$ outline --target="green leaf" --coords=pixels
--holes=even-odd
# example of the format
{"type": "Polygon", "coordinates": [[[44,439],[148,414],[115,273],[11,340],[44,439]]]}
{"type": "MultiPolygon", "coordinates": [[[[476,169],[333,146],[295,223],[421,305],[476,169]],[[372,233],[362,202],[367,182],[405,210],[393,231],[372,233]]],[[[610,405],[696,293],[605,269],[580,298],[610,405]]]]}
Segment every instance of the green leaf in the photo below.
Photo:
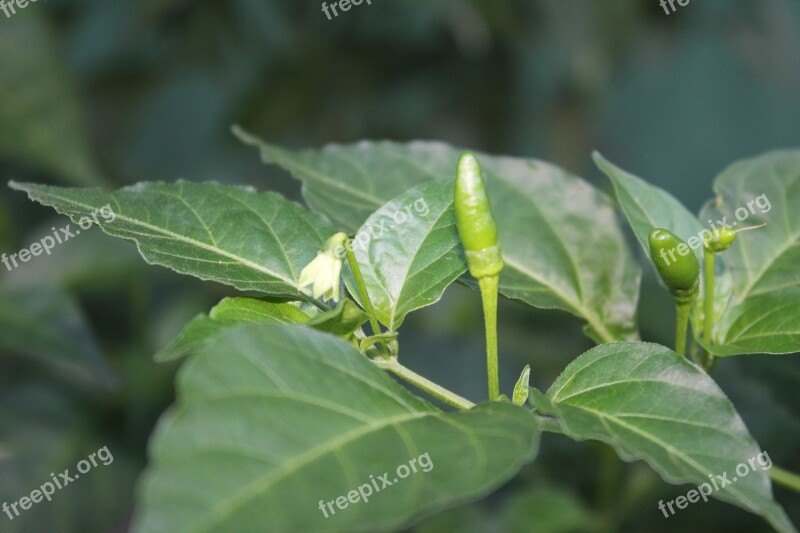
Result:
{"type": "Polygon", "coordinates": [[[307,323],[310,317],[294,304],[272,302],[251,298],[225,298],[212,308],[209,314],[210,318],[218,322],[231,324],[244,322],[263,323],[299,324],[307,323]]]}
{"type": "MultiPolygon", "coordinates": [[[[565,310],[588,321],[587,332],[594,340],[603,341],[637,337],[634,319],[637,304],[640,272],[627,247],[610,200],[586,182],[550,164],[537,160],[476,154],[483,169],[506,265],[500,279],[500,293],[537,307],[565,310]]],[[[370,214],[396,196],[424,182],[434,180],[453,182],[460,150],[438,142],[414,142],[406,144],[387,142],[362,142],[349,146],[331,145],[319,150],[290,151],[268,144],[236,128],[235,133],[246,143],[260,148],[264,162],[285,168],[303,183],[303,195],[309,205],[349,231],[357,230],[370,214]]]]}
{"type": "Polygon", "coordinates": [[[716,201],[708,204],[702,211],[703,220],[723,221],[736,229],[766,222],[767,226],[754,231],[739,234],[731,247],[719,255],[729,265],[732,278],[732,295],[728,309],[716,323],[713,352],[719,355],[755,353],[782,354],[800,352],[800,324],[796,314],[800,305],[800,212],[797,208],[800,203],[800,150],[775,152],[736,163],[724,171],[715,181],[714,189],[718,196],[716,201]]]}
{"type": "Polygon", "coordinates": [[[182,367],[178,381],[178,404],[160,423],[151,445],[152,463],[142,481],[135,531],[339,531],[395,529],[424,514],[484,494],[503,483],[535,455],[539,438],[536,420],[528,410],[510,404],[490,403],[466,412],[446,414],[405,390],[347,343],[335,337],[303,327],[261,324],[240,326],[222,334],[182,367]],[[367,494],[368,502],[348,503],[345,498],[361,487],[366,494],[373,478],[382,490],[367,494]],[[324,515],[319,506],[344,496],[349,507],[324,515]],[[406,475],[396,469],[416,459],[417,472],[406,475]],[[390,487],[377,480],[386,473],[390,487]]]}
{"type": "MultiPolygon", "coordinates": [[[[426,183],[408,191],[387,203],[368,218],[353,240],[353,249],[378,320],[392,331],[397,330],[409,312],[437,302],[447,287],[467,270],[467,266],[457,233],[453,205],[453,184],[449,182],[426,183]]],[[[362,298],[349,271],[345,281],[351,293],[360,302],[362,298]]]]}
{"type": "Polygon", "coordinates": [[[93,161],[76,90],[73,81],[65,68],[65,60],[51,30],[42,18],[34,12],[26,12],[25,16],[17,16],[13,20],[0,25],[0,62],[3,66],[3,74],[0,78],[0,139],[0,153],[56,174],[66,181],[76,184],[89,185],[101,183],[102,178],[93,161]]]}
{"type": "MultiPolygon", "coordinates": [[[[649,236],[652,229],[657,228],[667,229],[688,243],[688,239],[693,236],[699,236],[704,225],[681,203],[669,193],[660,188],[652,185],[614,165],[597,152],[592,155],[596,164],[612,181],[618,202],[634,233],[648,257],[650,257],[649,236]]],[[[703,246],[699,244],[692,248],[702,265],[703,246]]]]}
{"type": "MultiPolygon", "coordinates": [[[[142,183],[110,193],[95,189],[74,189],[32,184],[10,183],[11,188],[27,192],[31,199],[54,208],[60,213],[69,215],[74,223],[95,213],[99,226],[108,234],[135,241],[141,254],[148,263],[162,265],[181,273],[234,286],[238,289],[256,291],[274,296],[301,299],[310,299],[298,286],[300,270],[313,259],[333,231],[324,217],[310,212],[274,193],[260,193],[248,188],[207,183],[201,184],[180,181],[174,184],[156,183],[142,183]]],[[[76,236],[81,229],[74,228],[76,236]]]]}
{"type": "Polygon", "coordinates": [[[267,323],[300,324],[308,322],[310,317],[291,303],[274,303],[251,298],[225,298],[212,309],[208,316],[201,314],[192,319],[185,327],[179,336],[166,348],[153,357],[157,362],[166,362],[178,359],[198,350],[208,342],[223,331],[233,326],[244,323],[267,323]]]}
{"type": "Polygon", "coordinates": [[[360,307],[351,300],[347,299],[343,299],[334,309],[319,314],[313,317],[308,323],[308,325],[320,331],[324,331],[342,337],[348,337],[368,321],[369,317],[360,307]]]}
{"type": "Polygon", "coordinates": [[[669,483],[709,483],[709,476],[726,476],[733,482],[710,495],[762,516],[781,532],[795,531],[782,509],[773,499],[769,477],[759,462],[744,475],[736,473],[737,466],[757,458],[760,450],[731,403],[714,381],[695,365],[666,348],[655,344],[626,342],[600,346],[589,351],[570,364],[547,393],[567,435],[580,440],[598,440],[612,445],[624,460],[643,459],[669,483]]]}

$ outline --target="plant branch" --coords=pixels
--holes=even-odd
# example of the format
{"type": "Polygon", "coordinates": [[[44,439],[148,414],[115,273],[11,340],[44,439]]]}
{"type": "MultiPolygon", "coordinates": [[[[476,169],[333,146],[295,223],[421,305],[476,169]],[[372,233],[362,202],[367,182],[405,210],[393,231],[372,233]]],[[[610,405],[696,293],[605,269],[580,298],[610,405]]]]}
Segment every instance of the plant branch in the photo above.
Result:
{"type": "Polygon", "coordinates": [[[474,403],[425,378],[402,365],[394,357],[387,359],[379,359],[373,360],[373,363],[380,368],[389,371],[420,389],[426,392],[432,396],[461,410],[467,410],[476,407],[474,403]]]}
{"type": "Polygon", "coordinates": [[[689,319],[691,308],[691,302],[687,302],[685,303],[676,303],[676,327],[675,350],[681,356],[685,357],[686,351],[686,343],[689,319]]]}
{"type": "Polygon", "coordinates": [[[774,483],[794,491],[800,493],[800,475],[795,474],[777,467],[773,466],[769,469],[770,477],[774,483]]]}
{"type": "MultiPolygon", "coordinates": [[[[704,338],[709,349],[713,343],[713,331],[715,323],[714,308],[715,284],[715,266],[716,252],[705,247],[704,252],[704,283],[705,287],[704,314],[704,338]]],[[[709,350],[703,362],[704,367],[708,372],[713,368],[715,361],[715,357],[709,350]]]]}

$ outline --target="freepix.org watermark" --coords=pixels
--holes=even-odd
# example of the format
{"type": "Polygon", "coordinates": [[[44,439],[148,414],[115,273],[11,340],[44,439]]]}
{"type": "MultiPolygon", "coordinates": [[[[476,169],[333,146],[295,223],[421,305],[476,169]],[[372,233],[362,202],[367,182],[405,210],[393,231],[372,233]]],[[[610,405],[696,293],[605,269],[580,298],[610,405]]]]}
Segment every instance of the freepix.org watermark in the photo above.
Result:
{"type": "Polygon", "coordinates": [[[426,217],[430,212],[430,208],[425,198],[421,197],[392,213],[364,227],[356,234],[354,238],[339,246],[334,249],[334,254],[337,258],[341,259],[345,257],[347,249],[354,251],[359,249],[366,251],[370,242],[374,239],[378,238],[417,217],[426,217]]]}
{"type": "Polygon", "coordinates": [[[4,253],[0,256],[0,260],[9,272],[19,266],[18,260],[23,263],[27,263],[33,257],[41,255],[44,252],[49,256],[57,244],[62,244],[72,238],[80,234],[82,230],[87,230],[91,228],[94,223],[99,225],[98,214],[106,223],[110,223],[115,220],[116,216],[108,203],[106,205],[96,210],[89,216],[84,216],[79,220],[78,224],[81,229],[72,230],[70,224],[58,229],[51,227],[53,235],[47,235],[27,248],[21,250],[16,253],[9,255],[4,253]]]}
{"type": "Polygon", "coordinates": [[[339,13],[349,11],[354,6],[360,6],[365,1],[367,5],[371,6],[372,0],[339,0],[337,1],[331,2],[330,6],[327,2],[322,2],[322,10],[325,14],[328,20],[332,20],[332,18],[338,17],[339,13]],[[330,16],[332,12],[333,16],[330,16]]]}
{"type": "MultiPolygon", "coordinates": [[[[736,220],[729,220],[727,215],[716,221],[709,219],[708,222],[710,229],[706,228],[702,229],[699,233],[688,238],[685,243],[681,243],[675,248],[669,250],[661,249],[660,255],[664,262],[668,265],[677,260],[675,252],[682,256],[688,256],[691,250],[695,250],[703,246],[706,241],[712,237],[715,230],[723,228],[733,229],[746,220],[752,215],[756,215],[756,207],[759,214],[766,214],[771,210],[772,206],[766,194],[762,194],[747,202],[745,206],[738,207],[734,212],[734,216],[736,220]]],[[[739,230],[740,231],[753,228],[744,228],[739,230]]]]}
{"type": "Polygon", "coordinates": [[[325,517],[328,518],[336,513],[334,506],[340,510],[344,510],[351,504],[355,504],[361,501],[368,503],[370,497],[384,489],[391,486],[408,477],[413,473],[432,471],[434,465],[427,452],[420,456],[398,466],[395,472],[396,477],[390,480],[389,472],[377,476],[369,475],[369,482],[361,485],[356,489],[351,490],[346,494],[329,501],[320,500],[318,507],[325,517]]]}
{"type": "Polygon", "coordinates": [[[52,481],[47,481],[29,494],[10,504],[6,501],[2,505],[2,510],[10,521],[20,516],[21,512],[27,511],[34,505],[40,503],[44,500],[51,501],[55,493],[78,480],[81,474],[86,474],[99,465],[107,466],[113,463],[114,458],[106,445],[79,462],[76,466],[78,472],[70,476],[70,469],[65,470],[57,476],[53,473],[50,474],[52,481]]]}
{"type": "Polygon", "coordinates": [[[729,478],[729,473],[725,472],[720,475],[708,475],[710,483],[704,483],[691,490],[684,496],[680,496],[673,500],[667,501],[666,505],[662,499],[658,503],[658,507],[667,519],[676,513],[673,505],[680,510],[684,509],[691,503],[696,503],[701,499],[706,503],[710,495],[758,470],[763,471],[770,469],[772,466],[772,462],[767,452],[764,451],[751,458],[746,462],[741,463],[736,466],[734,475],[729,478]],[[666,513],[668,508],[670,513],[666,513]]]}
{"type": "Polygon", "coordinates": [[[0,0],[0,10],[5,14],[7,18],[12,18],[10,17],[17,13],[17,9],[22,9],[26,8],[29,4],[37,2],[37,0],[0,0]]]}

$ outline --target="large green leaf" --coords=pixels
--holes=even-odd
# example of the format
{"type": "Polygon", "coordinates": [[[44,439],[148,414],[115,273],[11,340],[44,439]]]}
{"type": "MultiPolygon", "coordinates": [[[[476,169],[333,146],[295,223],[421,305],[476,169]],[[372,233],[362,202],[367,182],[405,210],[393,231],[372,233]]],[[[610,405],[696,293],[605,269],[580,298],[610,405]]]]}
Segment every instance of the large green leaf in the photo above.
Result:
{"type": "Polygon", "coordinates": [[[103,180],[93,161],[74,84],[65,68],[65,61],[49,27],[33,9],[0,25],[0,63],[3,67],[0,85],[0,154],[18,159],[32,165],[55,173],[67,181],[76,184],[97,184],[103,180]]]}
{"type": "Polygon", "coordinates": [[[165,362],[175,360],[199,349],[224,330],[242,323],[267,323],[300,324],[307,323],[310,317],[291,303],[274,303],[251,298],[226,298],[212,308],[208,315],[201,314],[193,318],[174,341],[160,352],[155,355],[154,359],[159,362],[165,362]]]}
{"type": "MultiPolygon", "coordinates": [[[[27,192],[30,198],[70,216],[75,223],[106,206],[110,207],[113,217],[102,211],[96,218],[103,230],[111,235],[135,241],[142,255],[148,263],[166,266],[178,272],[231,285],[241,290],[251,290],[282,297],[308,299],[298,286],[299,274],[303,267],[313,259],[333,231],[324,217],[310,212],[274,193],[258,193],[254,189],[208,183],[202,184],[180,181],[174,184],[143,183],[110,193],[95,189],[74,189],[32,184],[10,183],[12,188],[27,192]]],[[[73,228],[76,236],[81,229],[73,228]]]]}
{"type": "MultiPolygon", "coordinates": [[[[425,183],[404,193],[387,203],[366,220],[353,241],[355,255],[363,274],[365,284],[378,319],[392,331],[396,330],[409,312],[434,303],[440,299],[446,287],[466,271],[467,266],[456,228],[453,206],[453,184],[449,182],[425,183]]],[[[351,275],[345,280],[352,294],[360,298],[351,275]]]]}
{"type": "Polygon", "coordinates": [[[714,381],[695,365],[666,348],[655,344],[626,342],[599,346],[582,355],[568,367],[548,391],[547,396],[566,433],[574,438],[599,440],[612,445],[624,460],[643,459],[669,483],[690,483],[698,485],[725,477],[733,483],[712,492],[712,496],[763,516],[778,530],[784,532],[795,531],[782,509],[773,499],[769,477],[764,467],[772,467],[767,455],[757,459],[760,449],[731,403],[714,381]],[[748,466],[748,474],[737,473],[740,463],[748,466]],[[754,459],[755,469],[747,464],[754,459]]]}
{"type": "Polygon", "coordinates": [[[446,414],[408,392],[342,340],[304,327],[260,324],[240,326],[224,333],[183,366],[178,382],[178,404],[161,422],[151,445],[152,463],[143,480],[135,531],[205,531],[270,532],[384,530],[396,527],[433,510],[485,494],[509,478],[537,452],[539,430],[534,417],[528,410],[506,403],[491,403],[466,412],[446,414]],[[370,486],[373,478],[381,489],[344,509],[337,508],[326,518],[319,506],[370,486]],[[397,468],[418,459],[417,471],[404,478],[397,468]],[[390,487],[377,480],[386,472],[390,487]]]}
{"type": "Polygon", "coordinates": [[[730,267],[732,279],[732,297],[728,309],[718,321],[715,330],[713,351],[719,355],[730,355],[748,353],[789,353],[800,352],[800,321],[797,316],[800,305],[800,212],[800,150],[776,152],[736,163],[727,169],[716,179],[714,187],[718,197],[703,209],[702,218],[726,222],[736,229],[766,222],[767,227],[739,235],[730,249],[721,255],[730,267]]]}
{"type": "MultiPolygon", "coordinates": [[[[583,318],[588,323],[587,332],[598,341],[636,337],[635,317],[640,273],[626,245],[610,200],[586,182],[550,164],[537,160],[477,154],[483,169],[500,235],[506,267],[501,276],[500,291],[505,295],[537,307],[561,309],[583,318]]],[[[237,129],[236,134],[247,143],[259,147],[264,161],[286,169],[303,182],[303,195],[312,208],[325,214],[345,230],[356,231],[371,213],[398,195],[428,180],[454,180],[460,149],[438,142],[414,142],[406,144],[387,142],[363,142],[348,146],[331,145],[319,150],[289,151],[263,142],[237,129]]]]}

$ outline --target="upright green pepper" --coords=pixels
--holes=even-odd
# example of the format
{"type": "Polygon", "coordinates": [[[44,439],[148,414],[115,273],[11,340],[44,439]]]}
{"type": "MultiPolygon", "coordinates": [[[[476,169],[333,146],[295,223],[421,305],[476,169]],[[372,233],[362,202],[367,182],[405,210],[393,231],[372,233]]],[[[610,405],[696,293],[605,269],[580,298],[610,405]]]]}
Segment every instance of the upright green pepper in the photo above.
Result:
{"type": "Polygon", "coordinates": [[[487,349],[487,367],[490,399],[494,400],[500,397],[497,349],[497,307],[499,275],[504,265],[498,240],[498,232],[491,210],[479,164],[474,155],[470,153],[463,153],[458,163],[454,202],[458,233],[463,244],[470,272],[478,281],[483,303],[487,349]]]}
{"type": "Polygon", "coordinates": [[[650,251],[652,259],[660,276],[675,299],[680,301],[691,300],[696,296],[699,286],[700,265],[694,253],[685,242],[669,231],[664,229],[657,228],[652,230],[649,236],[650,251]]]}
{"type": "Polygon", "coordinates": [[[675,351],[681,355],[685,355],[686,347],[686,340],[691,304],[699,291],[699,283],[700,265],[694,253],[685,242],[666,229],[656,228],[651,231],[649,238],[651,257],[660,276],[675,300],[677,317],[675,351]]]}
{"type": "Polygon", "coordinates": [[[485,277],[498,276],[504,265],[498,240],[498,232],[492,213],[478,161],[472,153],[464,153],[459,160],[455,192],[455,209],[458,232],[465,249],[470,272],[478,280],[485,277]]]}

